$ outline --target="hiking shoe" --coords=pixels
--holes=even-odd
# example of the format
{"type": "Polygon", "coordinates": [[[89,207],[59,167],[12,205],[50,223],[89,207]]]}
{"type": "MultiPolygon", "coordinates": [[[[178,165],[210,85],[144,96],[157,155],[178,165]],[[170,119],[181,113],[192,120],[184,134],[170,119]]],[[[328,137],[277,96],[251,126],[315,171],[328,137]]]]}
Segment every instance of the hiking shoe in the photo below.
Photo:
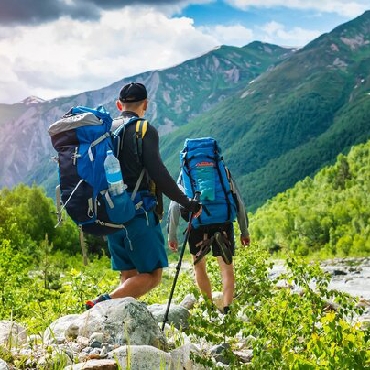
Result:
{"type": "Polygon", "coordinates": [[[86,310],[89,310],[94,307],[97,303],[107,300],[108,300],[112,298],[106,293],[93,300],[90,300],[85,303],[85,306],[86,310]]]}
{"type": "Polygon", "coordinates": [[[89,310],[96,304],[92,301],[90,300],[85,303],[85,309],[88,310],[89,310]]]}
{"type": "Polygon", "coordinates": [[[225,242],[224,236],[219,232],[216,232],[214,235],[215,240],[221,251],[221,255],[225,264],[230,265],[232,262],[232,253],[230,249],[225,242]]]}
{"type": "Polygon", "coordinates": [[[203,257],[209,253],[211,249],[211,245],[209,244],[204,244],[200,249],[198,253],[194,256],[196,257],[194,261],[194,265],[196,265],[203,257]]]}
{"type": "Polygon", "coordinates": [[[229,306],[225,306],[224,308],[223,306],[223,312],[225,315],[229,313],[230,311],[230,307],[229,306]]]}

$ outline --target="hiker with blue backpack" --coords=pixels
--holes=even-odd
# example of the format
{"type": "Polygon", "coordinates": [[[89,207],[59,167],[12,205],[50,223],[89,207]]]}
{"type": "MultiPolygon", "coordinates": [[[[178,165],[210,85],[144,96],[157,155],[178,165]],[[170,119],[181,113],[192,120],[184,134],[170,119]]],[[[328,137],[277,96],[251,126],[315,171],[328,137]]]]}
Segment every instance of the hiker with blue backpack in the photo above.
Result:
{"type": "Polygon", "coordinates": [[[161,280],[163,268],[168,266],[168,261],[163,234],[160,225],[160,220],[163,212],[162,193],[197,216],[202,212],[200,203],[187,197],[178,187],[175,180],[171,177],[160,156],[158,131],[143,118],[148,106],[146,86],[137,82],[133,82],[124,86],[120,91],[116,105],[121,114],[118,118],[113,120],[112,128],[113,132],[123,126],[125,130],[120,135],[118,157],[129,195],[135,193],[136,214],[134,218],[126,223],[123,228],[116,232],[107,235],[113,270],[120,271],[120,285],[114,290],[86,303],[86,308],[89,309],[99,302],[109,299],[128,297],[138,298],[157,286],[161,280]]]}
{"type": "Polygon", "coordinates": [[[200,193],[200,199],[202,206],[202,213],[196,218],[189,219],[189,212],[177,202],[172,200],[169,206],[168,222],[167,227],[169,249],[175,253],[178,249],[177,229],[180,222],[180,216],[189,223],[188,232],[188,241],[194,265],[195,280],[200,290],[205,297],[212,301],[212,287],[208,276],[205,256],[211,252],[217,258],[221,273],[223,289],[223,313],[228,313],[234,297],[235,286],[233,260],[235,247],[233,221],[237,219],[241,232],[240,239],[242,246],[250,245],[250,239],[248,229],[248,219],[243,201],[235,182],[232,178],[230,172],[224,164],[220,148],[216,140],[210,137],[192,139],[186,139],[183,149],[180,154],[180,161],[181,171],[177,182],[179,187],[188,197],[193,198],[196,193],[200,193]]]}

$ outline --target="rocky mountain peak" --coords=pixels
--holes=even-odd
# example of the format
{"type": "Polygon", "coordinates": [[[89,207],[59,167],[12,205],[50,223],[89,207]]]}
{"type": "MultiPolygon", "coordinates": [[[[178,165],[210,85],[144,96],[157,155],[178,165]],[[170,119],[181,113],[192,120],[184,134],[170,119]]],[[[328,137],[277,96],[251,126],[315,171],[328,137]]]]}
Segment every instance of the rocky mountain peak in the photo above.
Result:
{"type": "Polygon", "coordinates": [[[32,95],[33,96],[29,96],[20,102],[23,104],[27,104],[26,105],[42,103],[46,101],[46,100],[43,99],[32,95]]]}

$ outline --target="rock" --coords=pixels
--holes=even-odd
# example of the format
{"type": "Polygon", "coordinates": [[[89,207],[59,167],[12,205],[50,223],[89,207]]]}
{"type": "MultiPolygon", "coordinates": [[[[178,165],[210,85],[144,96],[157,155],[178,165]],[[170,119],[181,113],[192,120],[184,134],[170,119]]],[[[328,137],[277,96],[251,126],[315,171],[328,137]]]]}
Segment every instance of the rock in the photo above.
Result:
{"type": "MultiPolygon", "coordinates": [[[[170,307],[167,323],[172,324],[178,329],[183,328],[181,329],[186,329],[189,327],[188,322],[190,315],[189,311],[181,305],[171,304],[170,307]]],[[[163,322],[166,313],[167,305],[155,304],[148,306],[148,309],[151,313],[157,322],[163,322]]]]}
{"type": "Polygon", "coordinates": [[[64,369],[67,370],[81,370],[79,369],[88,370],[117,370],[118,366],[115,360],[109,360],[105,359],[103,360],[89,360],[83,363],[65,367],[64,369]]]}
{"type": "Polygon", "coordinates": [[[0,345],[1,345],[7,348],[13,347],[17,347],[27,342],[27,329],[13,321],[0,321],[0,345]]]}
{"type": "Polygon", "coordinates": [[[213,358],[218,362],[222,363],[223,364],[228,364],[229,362],[228,358],[227,357],[227,353],[231,351],[231,347],[229,343],[221,343],[223,344],[216,345],[211,348],[210,353],[211,353],[213,358]]]}
{"type": "Polygon", "coordinates": [[[89,338],[83,337],[85,336],[78,336],[76,340],[78,344],[82,347],[87,347],[89,343],[89,338]]]}
{"type": "Polygon", "coordinates": [[[91,343],[97,342],[98,343],[102,344],[104,341],[104,334],[102,333],[94,332],[90,337],[89,339],[91,343]]]}
{"type": "Polygon", "coordinates": [[[187,309],[188,310],[190,310],[195,307],[194,306],[197,301],[194,295],[193,294],[189,294],[180,302],[180,306],[181,306],[187,309]]]}
{"type": "Polygon", "coordinates": [[[363,298],[360,298],[358,303],[357,306],[358,307],[362,307],[366,308],[370,307],[370,301],[363,298]]]}
{"type": "Polygon", "coordinates": [[[331,272],[333,276],[340,276],[347,275],[347,271],[346,273],[343,269],[338,269],[336,268],[331,271],[331,272]]]}
{"type": "Polygon", "coordinates": [[[368,330],[370,327],[370,315],[366,315],[362,317],[361,317],[359,321],[360,321],[361,326],[362,330],[368,330]]]}
{"type": "Polygon", "coordinates": [[[249,363],[252,361],[253,355],[253,350],[245,350],[241,351],[235,351],[234,354],[244,363],[249,363]]]}
{"type": "Polygon", "coordinates": [[[212,299],[217,308],[222,312],[223,312],[223,306],[224,308],[223,301],[223,293],[221,292],[213,292],[212,295],[212,299]]]}
{"type": "Polygon", "coordinates": [[[63,342],[66,338],[66,328],[68,328],[75,319],[76,319],[81,315],[75,314],[71,314],[62,317],[50,324],[49,326],[44,333],[43,338],[44,343],[48,343],[63,342]]]}
{"type": "Polygon", "coordinates": [[[170,352],[171,357],[176,369],[192,369],[192,362],[190,358],[191,345],[190,340],[189,342],[179,347],[178,347],[170,352]]]}
{"type": "Polygon", "coordinates": [[[114,299],[101,302],[89,310],[80,315],[71,323],[69,328],[67,328],[67,332],[77,332],[78,336],[90,338],[95,333],[103,333],[104,343],[119,345],[127,344],[134,345],[150,345],[159,348],[165,348],[167,343],[164,335],[158,326],[158,324],[149,311],[144,303],[140,303],[135,298],[127,297],[129,298],[114,299]]]}
{"type": "Polygon", "coordinates": [[[0,370],[9,370],[9,367],[8,367],[6,362],[4,360],[0,359],[0,370]]]}
{"type": "Polygon", "coordinates": [[[138,345],[131,345],[127,346],[122,346],[112,352],[112,354],[117,360],[119,364],[123,369],[138,370],[169,369],[177,369],[174,366],[171,355],[154,347],[146,345],[136,346],[138,345]]]}

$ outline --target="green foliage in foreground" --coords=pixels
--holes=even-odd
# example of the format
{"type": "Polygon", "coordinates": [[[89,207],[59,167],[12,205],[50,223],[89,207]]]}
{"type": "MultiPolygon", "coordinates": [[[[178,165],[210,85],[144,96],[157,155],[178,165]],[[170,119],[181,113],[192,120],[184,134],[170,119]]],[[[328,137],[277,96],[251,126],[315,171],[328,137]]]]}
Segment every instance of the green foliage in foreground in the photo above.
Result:
{"type": "Polygon", "coordinates": [[[112,289],[118,284],[118,274],[111,271],[108,258],[93,259],[88,266],[83,266],[81,256],[68,256],[61,252],[51,254],[51,246],[47,239],[40,243],[38,253],[38,259],[34,260],[15,249],[13,245],[7,240],[0,241],[0,320],[12,320],[26,324],[30,333],[38,333],[46,328],[51,322],[64,315],[80,312],[84,309],[84,301],[93,298],[103,290],[112,289]]]}
{"type": "Polygon", "coordinates": [[[253,239],[268,249],[281,248],[286,251],[290,250],[300,255],[312,255],[329,256],[368,255],[370,251],[370,196],[370,141],[364,144],[353,147],[347,156],[340,154],[333,166],[322,169],[313,179],[307,178],[299,182],[291,189],[278,195],[256,211],[251,217],[251,231],[253,239]]]}
{"type": "MultiPolygon", "coordinates": [[[[217,344],[227,342],[231,346],[225,353],[233,369],[245,368],[237,354],[237,342],[245,342],[247,347],[254,351],[250,369],[340,369],[370,368],[370,333],[368,329],[362,329],[356,318],[361,311],[356,305],[356,300],[343,293],[328,290],[329,276],[324,274],[317,265],[312,265],[293,257],[286,260],[286,275],[278,277],[287,283],[283,288],[278,288],[278,280],[269,277],[270,262],[267,252],[256,246],[238,248],[235,260],[236,282],[236,297],[230,314],[222,317],[208,302],[201,299],[191,313],[190,327],[187,332],[193,342],[217,344]],[[330,310],[329,306],[338,306],[337,310],[330,310]]],[[[82,312],[86,300],[113,289],[119,282],[117,273],[111,271],[108,258],[104,256],[98,259],[92,259],[87,266],[83,266],[81,257],[68,257],[60,253],[50,255],[50,245],[46,239],[40,244],[41,262],[38,266],[25,264],[21,253],[13,251],[8,241],[3,241],[0,246],[0,301],[0,320],[13,320],[25,325],[30,333],[42,333],[51,322],[64,315],[82,312]]],[[[186,269],[186,258],[175,290],[173,303],[181,301],[190,292],[200,298],[193,279],[192,270],[186,269]]],[[[174,269],[166,269],[162,284],[142,299],[148,304],[167,302],[175,273],[174,269]]],[[[214,290],[221,290],[221,280],[215,259],[210,257],[207,262],[214,290]]],[[[206,351],[201,351],[195,359],[211,368],[217,368],[206,351]]]]}
{"type": "MultiPolygon", "coordinates": [[[[363,309],[357,308],[355,299],[344,293],[327,289],[330,277],[323,273],[317,264],[308,264],[294,256],[286,260],[286,274],[279,276],[279,281],[286,281],[286,286],[277,289],[278,279],[268,278],[270,265],[267,255],[255,246],[243,249],[239,249],[235,263],[237,288],[237,298],[233,304],[231,313],[220,319],[219,314],[213,310],[208,302],[202,303],[192,312],[190,334],[200,342],[205,339],[212,343],[218,344],[226,342],[230,344],[230,348],[225,350],[224,356],[228,357],[232,369],[242,369],[247,367],[235,353],[237,349],[237,341],[244,341],[253,352],[252,362],[247,368],[256,369],[362,369],[370,368],[370,330],[361,328],[356,319],[363,309]],[[329,308],[334,305],[338,307],[335,311],[329,308]]],[[[210,264],[213,285],[220,287],[220,279],[216,265],[213,260],[210,264]]],[[[197,360],[210,367],[217,368],[206,353],[196,356],[197,360]]]]}

